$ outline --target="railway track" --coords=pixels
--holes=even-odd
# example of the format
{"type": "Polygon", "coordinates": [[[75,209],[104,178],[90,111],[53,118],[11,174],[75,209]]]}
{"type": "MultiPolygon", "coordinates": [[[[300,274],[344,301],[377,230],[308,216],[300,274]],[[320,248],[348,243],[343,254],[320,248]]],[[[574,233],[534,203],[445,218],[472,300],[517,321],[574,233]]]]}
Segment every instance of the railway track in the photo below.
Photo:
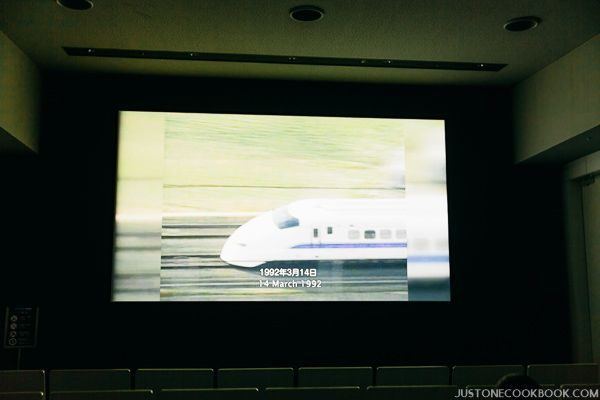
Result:
{"type": "MultiPolygon", "coordinates": [[[[317,277],[311,278],[323,281],[322,288],[265,288],[260,285],[261,280],[278,280],[282,282],[309,278],[277,277],[266,277],[261,275],[260,268],[240,268],[231,266],[221,260],[219,254],[225,241],[244,221],[229,218],[213,217],[199,223],[180,218],[163,220],[162,232],[136,234],[132,232],[117,237],[118,249],[124,255],[131,254],[133,260],[137,252],[160,252],[160,270],[143,272],[133,264],[130,269],[115,277],[115,288],[125,294],[146,293],[160,289],[160,299],[167,301],[215,301],[298,300],[321,301],[344,300],[406,300],[408,292],[405,264],[370,261],[354,263],[332,262],[320,262],[310,266],[317,269],[317,277]]],[[[298,263],[297,268],[306,267],[306,263],[298,263]]]]}

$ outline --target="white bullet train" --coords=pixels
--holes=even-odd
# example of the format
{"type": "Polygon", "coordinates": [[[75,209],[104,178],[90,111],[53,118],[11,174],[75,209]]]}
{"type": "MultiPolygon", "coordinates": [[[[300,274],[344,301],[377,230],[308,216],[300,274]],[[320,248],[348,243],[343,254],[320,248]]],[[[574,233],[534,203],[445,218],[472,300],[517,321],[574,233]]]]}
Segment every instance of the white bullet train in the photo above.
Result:
{"type": "Polygon", "coordinates": [[[404,199],[311,199],[297,201],[283,207],[258,215],[234,231],[223,246],[220,256],[222,260],[231,265],[242,267],[256,267],[268,262],[283,261],[366,260],[392,260],[408,258],[409,243],[411,243],[411,256],[425,257],[448,254],[447,231],[444,214],[432,211],[427,202],[419,202],[411,207],[404,199]]]}

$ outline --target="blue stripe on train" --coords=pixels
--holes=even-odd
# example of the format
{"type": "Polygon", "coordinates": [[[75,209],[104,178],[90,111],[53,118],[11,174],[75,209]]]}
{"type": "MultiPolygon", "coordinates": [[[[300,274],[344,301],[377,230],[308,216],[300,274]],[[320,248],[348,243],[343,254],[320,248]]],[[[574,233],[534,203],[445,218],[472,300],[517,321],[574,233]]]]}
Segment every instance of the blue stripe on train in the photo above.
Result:
{"type": "Polygon", "coordinates": [[[333,243],[311,244],[304,244],[296,245],[291,248],[296,249],[303,249],[326,248],[396,248],[394,247],[403,248],[407,248],[407,243],[403,242],[398,242],[396,243],[333,243]]]}

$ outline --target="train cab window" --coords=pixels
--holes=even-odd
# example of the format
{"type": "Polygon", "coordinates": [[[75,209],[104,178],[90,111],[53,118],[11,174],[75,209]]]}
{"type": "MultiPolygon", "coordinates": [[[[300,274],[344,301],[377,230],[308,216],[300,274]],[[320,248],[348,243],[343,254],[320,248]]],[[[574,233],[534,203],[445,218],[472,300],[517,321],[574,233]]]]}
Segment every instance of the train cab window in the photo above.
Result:
{"type": "Polygon", "coordinates": [[[383,229],[381,230],[380,231],[380,238],[383,239],[390,239],[392,235],[391,232],[391,230],[387,229],[383,229]]]}
{"type": "Polygon", "coordinates": [[[333,228],[331,227],[327,227],[327,234],[332,234],[333,232],[333,228]]]}
{"type": "Polygon", "coordinates": [[[376,238],[376,234],[375,230],[365,230],[364,233],[364,238],[367,239],[374,239],[376,238]]]}
{"type": "Polygon", "coordinates": [[[319,230],[318,228],[314,228],[313,231],[313,237],[317,238],[318,236],[319,238],[319,230]]]}
{"type": "Polygon", "coordinates": [[[349,230],[348,233],[348,238],[351,239],[356,240],[354,239],[359,239],[360,236],[360,232],[357,230],[349,230]]]}
{"type": "Polygon", "coordinates": [[[280,229],[284,229],[299,226],[299,221],[296,217],[292,216],[286,208],[284,207],[274,210],[272,214],[274,222],[278,227],[280,229]]]}
{"type": "Polygon", "coordinates": [[[402,229],[398,229],[397,231],[396,229],[396,238],[399,239],[405,239],[407,238],[407,234],[406,230],[402,229]]]}

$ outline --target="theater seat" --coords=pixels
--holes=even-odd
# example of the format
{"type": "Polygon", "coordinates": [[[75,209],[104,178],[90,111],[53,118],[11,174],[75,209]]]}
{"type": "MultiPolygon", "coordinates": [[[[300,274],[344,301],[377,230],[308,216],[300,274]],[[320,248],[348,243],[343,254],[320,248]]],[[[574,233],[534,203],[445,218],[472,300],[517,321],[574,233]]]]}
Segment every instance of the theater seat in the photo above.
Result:
{"type": "Polygon", "coordinates": [[[0,400],[40,400],[44,399],[44,392],[17,392],[9,393],[11,392],[4,393],[0,392],[0,400]]]}
{"type": "Polygon", "coordinates": [[[323,387],[346,386],[353,386],[366,387],[373,384],[373,369],[370,367],[307,367],[298,369],[298,387],[323,387]]]}
{"type": "Polygon", "coordinates": [[[228,368],[218,370],[217,375],[217,387],[222,388],[251,388],[255,387],[261,389],[267,387],[290,387],[294,386],[294,372],[292,368],[228,368]]]}
{"type": "MultiPolygon", "coordinates": [[[[497,385],[467,385],[466,388],[469,389],[494,389],[498,388],[497,385]]],[[[558,386],[553,384],[542,384],[541,383],[540,388],[545,389],[554,389],[558,388],[558,386]]]]}
{"type": "Polygon", "coordinates": [[[89,391],[112,390],[124,390],[131,389],[130,370],[126,369],[92,369],[88,370],[51,370],[49,373],[49,391],[53,392],[60,391],[89,391]]]}
{"type": "Polygon", "coordinates": [[[562,389],[591,389],[600,390],[600,383],[590,383],[588,384],[566,384],[560,385],[561,390],[562,389]]]}
{"type": "Polygon", "coordinates": [[[365,399],[370,400],[448,400],[453,399],[458,393],[458,387],[454,385],[422,385],[417,386],[371,386],[367,388],[365,399]]]}
{"type": "Polygon", "coordinates": [[[362,400],[361,396],[362,392],[358,386],[352,387],[308,387],[286,388],[267,388],[264,393],[264,399],[267,400],[362,400]]]}
{"type": "Polygon", "coordinates": [[[449,368],[445,366],[401,366],[399,367],[379,367],[376,371],[375,385],[380,386],[384,385],[391,386],[414,385],[448,385],[450,382],[450,377],[449,368]]]}
{"type": "Polygon", "coordinates": [[[479,390],[488,389],[493,389],[497,388],[497,386],[493,384],[488,384],[490,385],[466,385],[465,387],[468,389],[481,389],[479,390]]]}
{"type": "Polygon", "coordinates": [[[42,370],[5,370],[0,372],[0,392],[45,392],[45,372],[42,370]]]}
{"type": "Polygon", "coordinates": [[[168,389],[160,391],[158,398],[158,400],[254,400],[259,398],[259,392],[257,388],[226,388],[216,389],[168,389]]]}
{"type": "Polygon", "coordinates": [[[508,374],[524,374],[525,371],[523,365],[480,365],[476,366],[454,366],[452,370],[452,375],[451,384],[461,386],[474,385],[495,385],[499,379],[508,374]]]}
{"type": "Polygon", "coordinates": [[[598,368],[598,364],[537,364],[527,366],[527,374],[539,383],[556,384],[599,383],[598,368]]]}
{"type": "Polygon", "coordinates": [[[151,390],[109,390],[105,391],[74,391],[54,392],[50,393],[50,400],[151,400],[156,399],[151,390]]]}
{"type": "Polygon", "coordinates": [[[155,390],[166,389],[185,389],[212,388],[214,381],[214,371],[211,369],[140,369],[135,372],[134,380],[136,389],[151,389],[155,390]]]}

